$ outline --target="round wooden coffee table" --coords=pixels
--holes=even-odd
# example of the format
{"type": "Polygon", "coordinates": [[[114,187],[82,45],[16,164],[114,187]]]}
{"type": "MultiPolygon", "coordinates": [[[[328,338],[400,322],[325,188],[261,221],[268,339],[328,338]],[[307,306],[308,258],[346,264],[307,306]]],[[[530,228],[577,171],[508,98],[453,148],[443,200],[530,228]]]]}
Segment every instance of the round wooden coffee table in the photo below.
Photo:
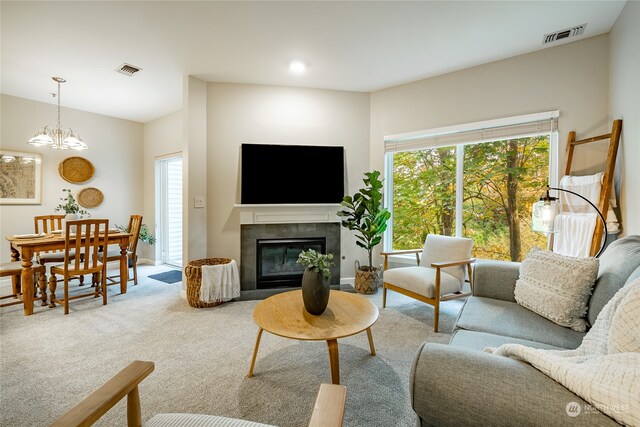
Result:
{"type": "Polygon", "coordinates": [[[327,340],[331,373],[331,383],[340,384],[339,361],[337,339],[353,335],[366,330],[368,338],[371,354],[376,355],[370,327],[376,322],[378,315],[378,308],[366,298],[356,294],[331,290],[327,309],[320,315],[309,314],[304,307],[301,290],[295,290],[274,295],[260,302],[255,308],[253,314],[254,320],[259,328],[248,377],[252,377],[262,334],[265,330],[275,335],[287,338],[301,340],[327,340]]]}

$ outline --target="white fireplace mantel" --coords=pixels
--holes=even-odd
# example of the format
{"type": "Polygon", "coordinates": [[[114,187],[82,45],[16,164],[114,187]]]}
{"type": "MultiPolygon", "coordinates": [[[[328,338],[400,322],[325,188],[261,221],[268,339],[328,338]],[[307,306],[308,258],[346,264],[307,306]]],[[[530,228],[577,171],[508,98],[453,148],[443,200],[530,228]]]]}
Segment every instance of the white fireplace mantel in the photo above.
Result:
{"type": "Polygon", "coordinates": [[[340,222],[340,217],[337,216],[337,212],[341,208],[341,204],[234,204],[234,209],[238,209],[240,213],[240,224],[271,224],[294,223],[323,223],[340,222]]]}

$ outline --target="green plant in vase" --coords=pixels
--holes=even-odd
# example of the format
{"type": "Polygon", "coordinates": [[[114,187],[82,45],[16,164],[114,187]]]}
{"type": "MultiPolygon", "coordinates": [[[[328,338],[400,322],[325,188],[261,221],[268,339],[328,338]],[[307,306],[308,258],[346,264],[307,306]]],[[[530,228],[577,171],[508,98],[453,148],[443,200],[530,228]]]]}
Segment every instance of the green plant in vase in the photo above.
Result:
{"type": "Polygon", "coordinates": [[[368,265],[364,266],[357,265],[354,286],[357,292],[369,294],[375,293],[380,280],[379,269],[373,266],[373,249],[381,242],[383,234],[387,227],[387,222],[391,215],[389,211],[382,205],[383,196],[382,192],[383,181],[379,179],[380,171],[365,172],[363,180],[365,186],[357,191],[353,196],[345,196],[341,204],[344,208],[336,214],[344,219],[341,222],[342,226],[356,232],[356,244],[368,251],[368,265]]]}
{"type": "Polygon", "coordinates": [[[88,215],[88,211],[82,208],[77,202],[72,194],[71,189],[63,189],[63,192],[66,193],[66,196],[59,199],[64,203],[59,204],[55,209],[56,212],[61,211],[65,212],[65,214],[88,215]]]}
{"type": "Polygon", "coordinates": [[[299,256],[296,262],[301,265],[305,266],[302,281],[302,295],[305,308],[310,314],[319,315],[324,312],[328,304],[330,293],[330,284],[331,274],[330,267],[334,265],[333,258],[333,254],[323,254],[312,249],[300,252],[299,256]]]}

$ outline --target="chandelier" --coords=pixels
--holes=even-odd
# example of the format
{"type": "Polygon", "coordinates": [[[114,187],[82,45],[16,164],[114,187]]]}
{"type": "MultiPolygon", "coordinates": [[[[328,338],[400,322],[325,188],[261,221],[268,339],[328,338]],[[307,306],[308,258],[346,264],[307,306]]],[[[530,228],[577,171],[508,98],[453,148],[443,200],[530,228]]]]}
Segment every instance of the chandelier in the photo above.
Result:
{"type": "Polygon", "coordinates": [[[48,126],[46,126],[37,132],[35,136],[29,139],[28,143],[37,147],[47,146],[54,149],[61,150],[73,149],[76,150],[84,150],[89,148],[82,140],[79,135],[74,132],[70,129],[62,130],[60,117],[61,113],[60,84],[66,82],[65,78],[57,77],[51,77],[57,84],[58,91],[57,94],[57,126],[55,130],[48,126]]]}

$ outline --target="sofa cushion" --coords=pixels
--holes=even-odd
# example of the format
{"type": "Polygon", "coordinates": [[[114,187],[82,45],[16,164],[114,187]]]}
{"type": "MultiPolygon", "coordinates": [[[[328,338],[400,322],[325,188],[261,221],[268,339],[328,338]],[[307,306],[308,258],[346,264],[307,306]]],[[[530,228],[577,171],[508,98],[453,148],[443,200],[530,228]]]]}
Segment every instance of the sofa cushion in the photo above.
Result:
{"type": "Polygon", "coordinates": [[[640,265],[640,236],[628,236],[611,243],[603,253],[600,258],[600,263],[597,280],[591,297],[588,304],[588,311],[587,318],[590,325],[593,325],[598,315],[604,306],[622,286],[626,283],[630,276],[640,265]]]}
{"type": "Polygon", "coordinates": [[[586,332],[587,328],[586,318],[588,301],[597,276],[599,262],[597,258],[578,258],[555,253],[548,250],[532,249],[522,263],[520,269],[520,276],[516,283],[514,293],[516,301],[521,305],[558,324],[580,332],[586,332]]]}
{"type": "Polygon", "coordinates": [[[640,266],[637,268],[636,268],[626,281],[625,285],[630,283],[636,279],[640,278],[640,266]]]}
{"type": "MultiPolygon", "coordinates": [[[[420,260],[420,265],[424,267],[431,267],[432,262],[459,261],[469,259],[472,253],[473,240],[469,238],[455,237],[432,234],[428,234],[426,238],[422,254],[420,260]]],[[[465,277],[465,265],[443,268],[442,271],[447,273],[458,280],[461,285],[464,281],[465,277]]]]}
{"type": "Polygon", "coordinates": [[[468,298],[456,322],[455,328],[489,333],[534,341],[558,347],[569,349],[577,348],[581,343],[585,333],[579,332],[560,326],[549,320],[516,303],[493,299],[473,296],[468,298]]]}
{"type": "MultiPolygon", "coordinates": [[[[391,284],[429,298],[435,298],[436,269],[418,266],[395,268],[384,271],[383,276],[384,282],[391,284]]],[[[456,292],[461,289],[461,283],[457,278],[441,270],[440,291],[441,295],[456,292]]]]}
{"type": "Polygon", "coordinates": [[[453,336],[449,343],[450,345],[472,349],[479,351],[483,351],[487,347],[491,347],[496,348],[503,344],[509,343],[518,344],[530,347],[541,349],[564,350],[564,348],[554,346],[534,341],[483,332],[472,331],[461,329],[455,331],[453,336]]]}

